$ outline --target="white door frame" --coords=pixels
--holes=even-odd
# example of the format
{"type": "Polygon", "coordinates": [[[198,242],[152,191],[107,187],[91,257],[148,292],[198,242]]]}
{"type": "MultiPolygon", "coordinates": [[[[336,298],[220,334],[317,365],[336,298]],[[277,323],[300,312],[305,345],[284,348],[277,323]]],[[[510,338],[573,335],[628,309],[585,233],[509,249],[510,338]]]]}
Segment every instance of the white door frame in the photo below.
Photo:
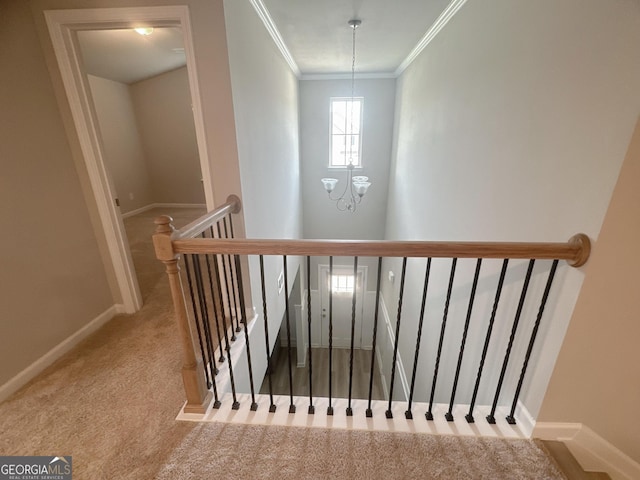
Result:
{"type": "Polygon", "coordinates": [[[181,28],[183,37],[198,148],[203,176],[203,185],[208,210],[214,209],[214,198],[196,68],[188,6],[167,6],[160,7],[105,8],[91,9],[50,10],[44,12],[85,162],[123,304],[119,308],[122,312],[133,313],[141,308],[142,300],[119,209],[115,203],[116,196],[104,163],[102,144],[95,112],[86,75],[83,69],[77,34],[78,30],[117,28],[131,28],[142,25],[157,26],[175,26],[181,28]]]}
{"type": "MultiPolygon", "coordinates": [[[[359,328],[354,335],[354,342],[355,348],[360,348],[362,343],[362,327],[364,319],[364,303],[368,269],[367,265],[359,265],[357,269],[357,275],[361,277],[362,287],[356,293],[356,322],[359,322],[359,328]]],[[[322,315],[322,311],[326,304],[328,309],[328,294],[326,299],[323,294],[324,290],[324,276],[329,274],[330,268],[328,264],[318,264],[318,286],[321,321],[321,325],[320,346],[325,346],[323,342],[323,335],[325,323],[322,315]]],[[[333,274],[344,274],[353,275],[353,265],[339,265],[333,264],[333,274]]],[[[337,347],[334,343],[334,348],[345,348],[343,347],[337,347]]]]}

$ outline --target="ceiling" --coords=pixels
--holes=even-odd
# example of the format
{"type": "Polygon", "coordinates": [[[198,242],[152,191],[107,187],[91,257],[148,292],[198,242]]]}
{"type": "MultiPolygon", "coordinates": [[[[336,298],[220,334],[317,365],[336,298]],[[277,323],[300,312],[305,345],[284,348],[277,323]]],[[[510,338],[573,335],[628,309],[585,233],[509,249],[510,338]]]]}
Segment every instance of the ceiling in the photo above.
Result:
{"type": "Polygon", "coordinates": [[[357,71],[361,73],[393,73],[421,39],[451,1],[449,0],[352,0],[262,0],[300,70],[303,75],[348,73],[351,69],[352,31],[347,22],[354,17],[363,21],[357,32],[357,71]]]}
{"type": "MultiPolygon", "coordinates": [[[[351,72],[352,31],[347,22],[354,17],[363,21],[357,31],[357,52],[356,71],[360,73],[393,75],[401,64],[449,5],[450,0],[250,0],[262,10],[262,16],[278,30],[285,46],[303,76],[345,74],[351,72]]],[[[90,74],[129,84],[181,67],[186,63],[181,29],[174,27],[156,28],[150,36],[143,36],[130,29],[94,30],[77,32],[86,70],[90,74]]]]}
{"type": "Polygon", "coordinates": [[[90,74],[127,84],[133,83],[184,66],[186,62],[181,29],[176,27],[154,28],[152,35],[143,36],[130,29],[92,30],[78,32],[79,43],[86,71],[90,74]]]}

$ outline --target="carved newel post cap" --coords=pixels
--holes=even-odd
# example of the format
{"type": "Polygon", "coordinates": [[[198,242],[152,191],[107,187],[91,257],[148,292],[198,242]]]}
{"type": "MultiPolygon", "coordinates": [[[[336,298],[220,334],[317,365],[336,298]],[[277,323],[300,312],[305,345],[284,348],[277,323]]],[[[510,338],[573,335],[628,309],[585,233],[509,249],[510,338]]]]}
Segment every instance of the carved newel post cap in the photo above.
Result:
{"type": "Polygon", "coordinates": [[[162,215],[154,218],[154,223],[156,227],[155,233],[171,234],[175,229],[172,224],[173,218],[167,215],[162,215]]]}

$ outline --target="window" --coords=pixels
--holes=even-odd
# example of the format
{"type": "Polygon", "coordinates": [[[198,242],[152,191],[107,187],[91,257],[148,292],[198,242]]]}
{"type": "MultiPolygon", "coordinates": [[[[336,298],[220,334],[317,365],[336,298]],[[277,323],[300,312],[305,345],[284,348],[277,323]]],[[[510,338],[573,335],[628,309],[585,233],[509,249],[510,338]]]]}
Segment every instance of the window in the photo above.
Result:
{"type": "Polygon", "coordinates": [[[355,167],[361,167],[361,138],[362,118],[363,98],[331,98],[331,140],[330,167],[347,167],[351,161],[355,167]]]}
{"type": "Polygon", "coordinates": [[[331,288],[333,293],[353,293],[354,287],[354,279],[353,275],[332,275],[331,288]]]}

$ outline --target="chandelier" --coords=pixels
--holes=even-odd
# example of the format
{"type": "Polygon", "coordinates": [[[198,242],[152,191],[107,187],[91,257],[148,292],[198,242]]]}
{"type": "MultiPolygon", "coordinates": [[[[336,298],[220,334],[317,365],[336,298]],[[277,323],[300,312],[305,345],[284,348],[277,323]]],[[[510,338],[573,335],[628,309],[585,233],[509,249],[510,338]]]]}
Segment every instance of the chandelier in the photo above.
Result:
{"type": "MultiPolygon", "coordinates": [[[[345,160],[348,156],[347,173],[347,180],[343,193],[338,197],[331,196],[338,182],[338,179],[332,178],[321,178],[322,183],[329,196],[330,200],[335,201],[338,210],[343,211],[355,212],[357,207],[371,184],[366,176],[353,176],[354,167],[353,160],[353,142],[351,140],[349,149],[345,148],[345,160]]],[[[352,54],[351,77],[351,99],[350,104],[351,112],[349,129],[346,135],[353,135],[354,99],[356,48],[356,29],[362,24],[361,20],[353,19],[347,23],[353,29],[352,38],[352,54]]]]}

